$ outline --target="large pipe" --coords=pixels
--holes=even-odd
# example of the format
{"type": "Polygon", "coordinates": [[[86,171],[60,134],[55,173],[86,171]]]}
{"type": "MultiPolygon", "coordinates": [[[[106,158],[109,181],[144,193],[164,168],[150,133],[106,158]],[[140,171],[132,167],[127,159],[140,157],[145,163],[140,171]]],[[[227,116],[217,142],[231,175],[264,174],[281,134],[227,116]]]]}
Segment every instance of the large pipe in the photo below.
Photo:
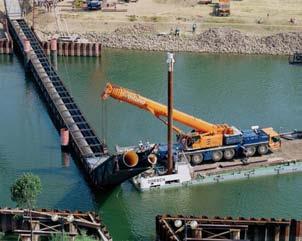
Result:
{"type": "Polygon", "coordinates": [[[60,129],[60,133],[61,147],[63,148],[67,148],[69,144],[69,130],[66,128],[62,128],[60,129]]]}
{"type": "Polygon", "coordinates": [[[138,164],[139,158],[136,152],[132,150],[130,151],[128,151],[124,153],[123,158],[123,163],[126,165],[124,166],[130,167],[134,167],[138,164]]]}
{"type": "Polygon", "coordinates": [[[157,159],[158,160],[156,155],[154,154],[149,154],[147,158],[147,160],[151,165],[155,165],[157,163],[157,159]]]}
{"type": "Polygon", "coordinates": [[[30,60],[30,56],[31,46],[30,41],[26,38],[23,39],[24,56],[24,65],[27,66],[28,66],[28,64],[30,60]]]}
{"type": "Polygon", "coordinates": [[[174,61],[175,63],[174,57],[172,53],[168,53],[167,55],[168,71],[168,131],[167,135],[168,143],[168,157],[167,164],[168,174],[172,174],[173,172],[173,81],[174,61]]]}

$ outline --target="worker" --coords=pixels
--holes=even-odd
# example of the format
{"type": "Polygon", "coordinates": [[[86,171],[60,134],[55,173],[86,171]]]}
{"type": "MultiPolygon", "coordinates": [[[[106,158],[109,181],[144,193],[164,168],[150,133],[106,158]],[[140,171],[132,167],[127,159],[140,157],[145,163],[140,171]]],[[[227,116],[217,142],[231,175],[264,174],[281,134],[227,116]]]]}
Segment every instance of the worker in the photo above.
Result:
{"type": "Polygon", "coordinates": [[[170,30],[170,35],[173,35],[174,34],[174,30],[172,26],[170,30]]]}
{"type": "Polygon", "coordinates": [[[193,23],[192,28],[192,33],[194,34],[196,31],[196,27],[197,27],[196,23],[193,23]]]}
{"type": "Polygon", "coordinates": [[[138,145],[140,150],[143,151],[144,149],[144,145],[142,141],[140,141],[138,145]]]}
{"type": "Polygon", "coordinates": [[[289,22],[292,24],[295,24],[296,23],[296,19],[294,18],[290,18],[289,22]]]}
{"type": "Polygon", "coordinates": [[[178,26],[177,26],[175,30],[175,36],[179,36],[180,34],[180,30],[178,26]]]}

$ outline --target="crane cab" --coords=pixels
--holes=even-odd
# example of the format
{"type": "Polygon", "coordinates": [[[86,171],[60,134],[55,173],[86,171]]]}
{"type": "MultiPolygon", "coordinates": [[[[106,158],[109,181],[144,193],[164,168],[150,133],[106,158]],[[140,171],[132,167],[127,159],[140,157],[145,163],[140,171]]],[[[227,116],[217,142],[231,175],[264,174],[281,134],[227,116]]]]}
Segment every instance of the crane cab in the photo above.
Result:
{"type": "Polygon", "coordinates": [[[269,146],[272,151],[275,151],[280,149],[281,147],[281,143],[280,134],[277,132],[271,127],[267,128],[265,128],[261,130],[269,136],[269,146]]]}
{"type": "Polygon", "coordinates": [[[223,145],[223,134],[213,134],[210,135],[206,134],[201,134],[197,132],[193,132],[185,136],[180,136],[182,135],[177,136],[177,141],[186,149],[203,149],[221,146],[223,145]]]}
{"type": "Polygon", "coordinates": [[[194,139],[194,143],[192,144],[192,148],[195,149],[200,149],[216,147],[224,145],[223,144],[223,134],[205,135],[200,134],[193,137],[194,139]]]}

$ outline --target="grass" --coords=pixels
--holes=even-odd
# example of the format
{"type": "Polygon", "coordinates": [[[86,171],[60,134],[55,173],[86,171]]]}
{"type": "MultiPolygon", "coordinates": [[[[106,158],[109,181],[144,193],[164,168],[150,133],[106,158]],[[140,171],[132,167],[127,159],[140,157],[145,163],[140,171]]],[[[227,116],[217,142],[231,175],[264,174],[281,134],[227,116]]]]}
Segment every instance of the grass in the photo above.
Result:
{"type": "Polygon", "coordinates": [[[18,236],[16,235],[5,235],[5,234],[0,232],[0,240],[3,241],[14,241],[18,240],[18,236]]]}
{"type": "MultiPolygon", "coordinates": [[[[62,236],[62,234],[56,234],[51,237],[50,241],[70,241],[69,237],[66,235],[62,236]]],[[[76,237],[75,241],[95,241],[97,240],[93,238],[88,236],[85,233],[84,235],[80,235],[76,237]]]]}
{"type": "Polygon", "coordinates": [[[242,19],[234,18],[230,16],[226,17],[222,17],[212,16],[214,17],[209,17],[204,19],[204,22],[207,23],[211,23],[228,24],[228,23],[235,24],[243,24],[246,22],[242,19]]]}
{"type": "Polygon", "coordinates": [[[74,3],[74,7],[77,8],[82,8],[83,4],[83,0],[75,0],[74,3]]]}
{"type": "Polygon", "coordinates": [[[153,16],[149,19],[153,22],[159,22],[159,17],[155,16],[153,16]]]}
{"type": "Polygon", "coordinates": [[[129,21],[131,21],[132,22],[137,20],[137,19],[136,15],[129,15],[128,17],[129,21]]]}
{"type": "Polygon", "coordinates": [[[159,22],[163,20],[163,18],[159,16],[143,16],[141,17],[144,22],[159,22]]]}

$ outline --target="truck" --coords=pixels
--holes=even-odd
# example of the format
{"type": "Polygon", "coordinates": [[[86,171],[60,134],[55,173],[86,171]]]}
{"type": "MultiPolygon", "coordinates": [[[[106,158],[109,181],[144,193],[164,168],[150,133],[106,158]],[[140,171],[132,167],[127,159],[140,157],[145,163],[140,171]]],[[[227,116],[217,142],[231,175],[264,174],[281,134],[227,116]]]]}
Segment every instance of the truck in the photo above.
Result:
{"type": "MultiPolygon", "coordinates": [[[[267,128],[259,128],[259,126],[254,126],[249,129],[241,130],[233,126],[226,124],[213,124],[173,108],[173,120],[186,126],[193,129],[190,133],[185,133],[177,127],[173,125],[173,129],[177,135],[177,141],[174,145],[174,160],[185,160],[191,163],[191,165],[197,165],[201,164],[205,161],[209,161],[218,162],[222,160],[231,160],[236,156],[242,156],[246,158],[256,155],[262,155],[281,149],[281,141],[279,133],[271,127],[267,128]]],[[[111,97],[121,102],[127,103],[149,112],[167,125],[166,118],[168,114],[167,106],[142,96],[128,89],[109,83],[108,82],[102,93],[101,98],[104,100],[111,97]]],[[[158,144],[156,150],[156,155],[159,160],[164,160],[167,156],[167,144],[158,144]]]]}
{"type": "Polygon", "coordinates": [[[101,2],[103,1],[97,0],[88,0],[86,1],[87,7],[87,9],[90,10],[97,10],[101,9],[101,2]]]}
{"type": "Polygon", "coordinates": [[[213,15],[216,16],[229,16],[231,12],[230,11],[230,0],[219,0],[219,2],[215,4],[214,3],[213,11],[213,15]]]}

